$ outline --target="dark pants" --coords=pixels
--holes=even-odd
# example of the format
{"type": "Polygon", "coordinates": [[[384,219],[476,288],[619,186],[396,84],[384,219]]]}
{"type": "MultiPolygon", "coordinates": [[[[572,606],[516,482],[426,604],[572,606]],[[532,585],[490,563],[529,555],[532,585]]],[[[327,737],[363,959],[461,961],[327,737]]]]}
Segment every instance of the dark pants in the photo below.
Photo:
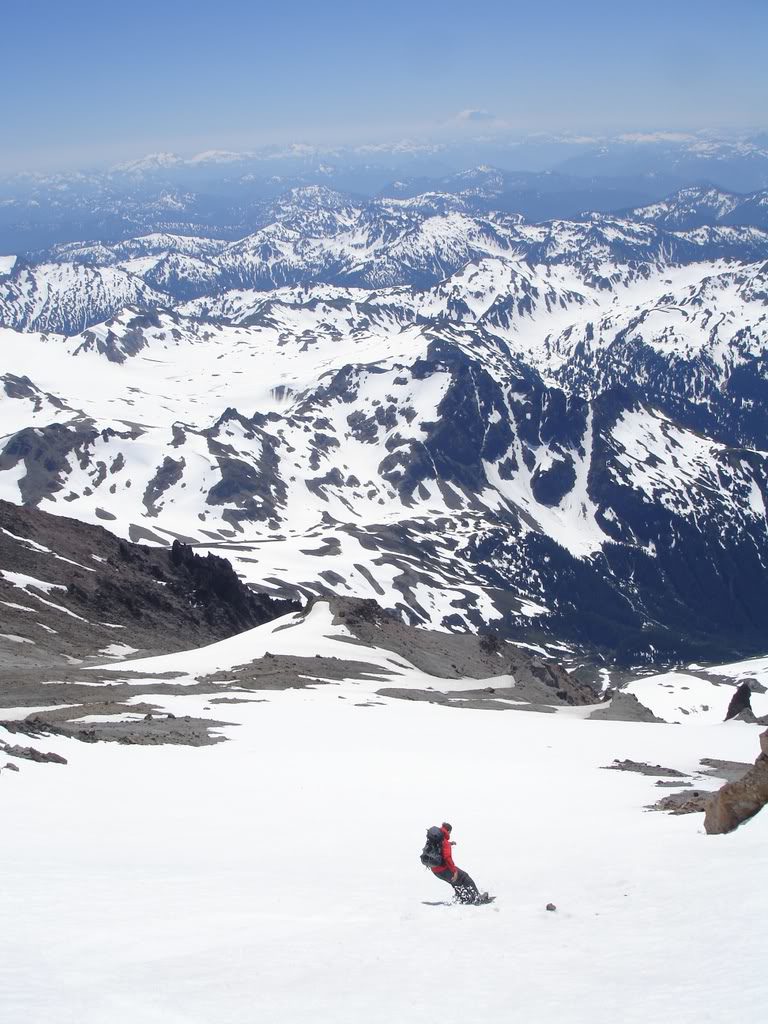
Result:
{"type": "Polygon", "coordinates": [[[473,903],[477,900],[479,893],[476,885],[467,872],[461,869],[457,869],[457,878],[455,882],[453,880],[453,875],[450,869],[446,867],[432,873],[437,877],[453,886],[457,901],[463,903],[473,903]]]}

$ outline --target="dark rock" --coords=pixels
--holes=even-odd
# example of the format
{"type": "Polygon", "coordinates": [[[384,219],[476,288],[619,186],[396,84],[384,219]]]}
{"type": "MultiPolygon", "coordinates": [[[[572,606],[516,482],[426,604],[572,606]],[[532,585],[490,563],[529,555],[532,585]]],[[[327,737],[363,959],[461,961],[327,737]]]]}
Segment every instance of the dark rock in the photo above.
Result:
{"type": "Polygon", "coordinates": [[[557,910],[556,905],[550,902],[546,906],[546,910],[552,912],[553,912],[557,910]]]}
{"type": "Polygon", "coordinates": [[[743,681],[738,687],[730,700],[725,719],[725,721],[741,716],[747,710],[752,719],[741,719],[741,720],[754,722],[754,716],[751,705],[751,689],[749,683],[743,681]]]}
{"type": "Polygon", "coordinates": [[[291,612],[299,611],[301,607],[297,602],[276,600],[265,595],[258,594],[242,584],[231,564],[226,560],[210,553],[203,557],[194,553],[188,545],[175,540],[169,553],[170,564],[185,571],[193,591],[195,602],[205,608],[208,619],[224,610],[228,619],[237,627],[236,631],[244,630],[291,612]]]}
{"type": "Polygon", "coordinates": [[[9,762],[4,767],[4,768],[15,772],[19,772],[20,771],[19,766],[9,762]]]}
{"type": "Polygon", "coordinates": [[[538,466],[531,477],[531,489],[537,501],[548,506],[555,506],[559,504],[567,493],[571,491],[576,481],[576,473],[572,457],[568,455],[564,459],[553,461],[545,470],[538,466]]]}

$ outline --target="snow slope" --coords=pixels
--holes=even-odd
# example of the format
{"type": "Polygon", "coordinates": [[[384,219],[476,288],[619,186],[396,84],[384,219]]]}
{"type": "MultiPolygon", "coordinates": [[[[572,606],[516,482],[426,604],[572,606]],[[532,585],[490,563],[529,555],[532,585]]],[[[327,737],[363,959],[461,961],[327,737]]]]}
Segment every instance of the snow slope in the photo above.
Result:
{"type": "MultiPolygon", "coordinates": [[[[6,828],[0,855],[4,926],[0,932],[3,1020],[8,1023],[86,1024],[299,1022],[495,1024],[513,1018],[547,1024],[635,1024],[735,1020],[749,1024],[763,1018],[766,937],[749,924],[768,914],[768,891],[744,880],[761,878],[768,827],[766,811],[731,836],[706,837],[698,815],[672,817],[643,811],[660,794],[650,777],[601,770],[616,758],[631,758],[695,773],[701,756],[753,761],[759,728],[737,723],[670,726],[586,721],[567,710],[553,714],[482,712],[371,696],[369,683],[346,682],[258,695],[263,700],[215,707],[230,741],[201,749],[88,744],[52,736],[43,745],[69,759],[66,767],[23,762],[19,774],[2,772],[0,806],[6,828]],[[431,905],[450,893],[417,862],[426,826],[444,819],[453,821],[457,863],[498,897],[490,908],[431,905]]],[[[320,613],[292,640],[296,627],[283,632],[285,647],[302,653],[330,629],[320,613]]],[[[176,715],[205,714],[210,694],[153,697],[176,715]]],[[[212,658],[220,666],[256,651],[246,633],[212,658]]],[[[209,664],[203,650],[196,666],[188,653],[141,666],[186,671],[209,664]]]]}
{"type": "Polygon", "coordinates": [[[344,625],[334,623],[331,609],[327,601],[319,601],[306,613],[300,612],[284,616],[210,645],[184,652],[126,661],[102,666],[95,666],[93,670],[106,669],[117,672],[127,669],[152,675],[168,672],[183,673],[193,678],[233,668],[264,657],[268,652],[273,655],[290,655],[298,657],[319,657],[347,660],[364,655],[365,661],[391,672],[405,666],[409,682],[415,682],[414,673],[421,675],[413,666],[406,665],[389,651],[365,646],[363,651],[348,642],[354,635],[344,625]]]}
{"type": "Polygon", "coordinates": [[[674,671],[642,677],[631,682],[624,688],[666,722],[679,723],[693,720],[715,724],[723,721],[734,690],[742,681],[754,681],[750,701],[753,712],[758,717],[768,715],[768,658],[762,657],[729,664],[705,667],[690,664],[687,671],[674,671]]]}
{"type": "MultiPolygon", "coordinates": [[[[730,700],[734,693],[734,686],[685,672],[669,672],[637,680],[626,687],[627,691],[635,695],[638,700],[666,722],[679,723],[691,717],[699,721],[715,724],[723,721],[730,700]]],[[[759,717],[768,714],[768,694],[752,692],[751,705],[755,715],[759,717]]],[[[717,668],[719,674],[726,674],[722,669],[717,668]]]]}

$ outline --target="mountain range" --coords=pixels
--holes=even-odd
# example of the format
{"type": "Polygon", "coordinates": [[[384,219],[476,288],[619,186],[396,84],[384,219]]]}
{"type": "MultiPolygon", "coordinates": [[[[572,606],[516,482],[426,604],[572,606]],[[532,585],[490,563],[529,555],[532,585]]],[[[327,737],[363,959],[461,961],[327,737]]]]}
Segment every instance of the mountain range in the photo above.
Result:
{"type": "Polygon", "coordinates": [[[0,253],[37,251],[58,243],[86,239],[116,241],[151,232],[212,235],[232,240],[244,237],[268,223],[272,203],[291,189],[318,186],[353,195],[358,203],[371,198],[411,198],[431,192],[460,196],[473,213],[501,212],[522,215],[530,222],[581,217],[585,212],[613,213],[653,203],[688,185],[748,194],[768,188],[768,143],[764,134],[736,134],[645,132],[602,137],[583,135],[539,135],[519,139],[485,130],[480,134],[452,140],[407,140],[386,144],[318,147],[301,143],[240,152],[216,149],[185,156],[166,152],[153,153],[108,167],[50,173],[28,172],[0,175],[0,253]]]}
{"type": "Polygon", "coordinates": [[[562,642],[589,655],[632,664],[691,658],[719,660],[762,651],[768,600],[768,389],[766,369],[767,192],[740,195],[708,186],[689,186],[662,200],[622,211],[532,223],[520,214],[491,208],[498,176],[485,167],[463,178],[465,189],[363,200],[319,186],[291,189],[262,206],[258,228],[241,238],[161,231],[117,241],[67,242],[0,261],[0,385],[0,498],[104,525],[130,541],[167,546],[174,538],[227,556],[245,580],[273,596],[296,599],[327,592],[376,599],[413,623],[497,633],[537,646],[562,642]]]}

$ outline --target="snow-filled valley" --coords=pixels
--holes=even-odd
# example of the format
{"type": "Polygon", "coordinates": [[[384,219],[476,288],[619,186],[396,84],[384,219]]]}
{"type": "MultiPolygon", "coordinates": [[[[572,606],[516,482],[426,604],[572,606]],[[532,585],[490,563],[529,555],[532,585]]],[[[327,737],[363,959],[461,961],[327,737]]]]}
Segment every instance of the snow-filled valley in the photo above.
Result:
{"type": "MultiPolygon", "coordinates": [[[[703,773],[702,758],[751,763],[757,752],[758,726],[690,714],[682,725],[588,719],[590,706],[533,711],[471,708],[381,695],[382,679],[352,677],[324,682],[322,670],[302,688],[226,690],[222,681],[197,689],[194,678],[284,653],[344,658],[352,637],[321,602],[306,616],[294,614],[196,652],[104,666],[114,679],[129,670],[134,703],[152,699],[155,713],[224,718],[214,731],[227,740],[204,748],[88,743],[52,733],[34,744],[68,759],[66,765],[20,762],[20,772],[0,775],[4,823],[2,890],[4,921],[0,942],[4,1021],[48,1020],[53,1024],[152,1021],[360,1021],[499,1021],[514,1016],[537,1021],[606,1022],[761,1020],[764,997],[764,942],[750,924],[768,912],[761,876],[768,823],[764,813],[728,836],[706,836],[698,814],[673,816],[645,809],[663,794],[650,776],[606,769],[622,758],[673,768],[713,791],[721,782],[703,773]],[[488,907],[445,904],[447,885],[431,877],[417,860],[426,827],[444,819],[453,822],[456,862],[498,898],[488,907]],[[161,672],[151,698],[141,698],[161,672]],[[211,704],[225,691],[232,703],[211,704]]],[[[484,686],[492,680],[438,679],[385,650],[358,646],[353,656],[408,688],[484,686]]],[[[668,682],[646,677],[637,684],[651,703],[668,682]]],[[[733,676],[765,676],[765,662],[728,668],[733,676]]],[[[0,725],[0,740],[17,738],[0,725]]]]}

